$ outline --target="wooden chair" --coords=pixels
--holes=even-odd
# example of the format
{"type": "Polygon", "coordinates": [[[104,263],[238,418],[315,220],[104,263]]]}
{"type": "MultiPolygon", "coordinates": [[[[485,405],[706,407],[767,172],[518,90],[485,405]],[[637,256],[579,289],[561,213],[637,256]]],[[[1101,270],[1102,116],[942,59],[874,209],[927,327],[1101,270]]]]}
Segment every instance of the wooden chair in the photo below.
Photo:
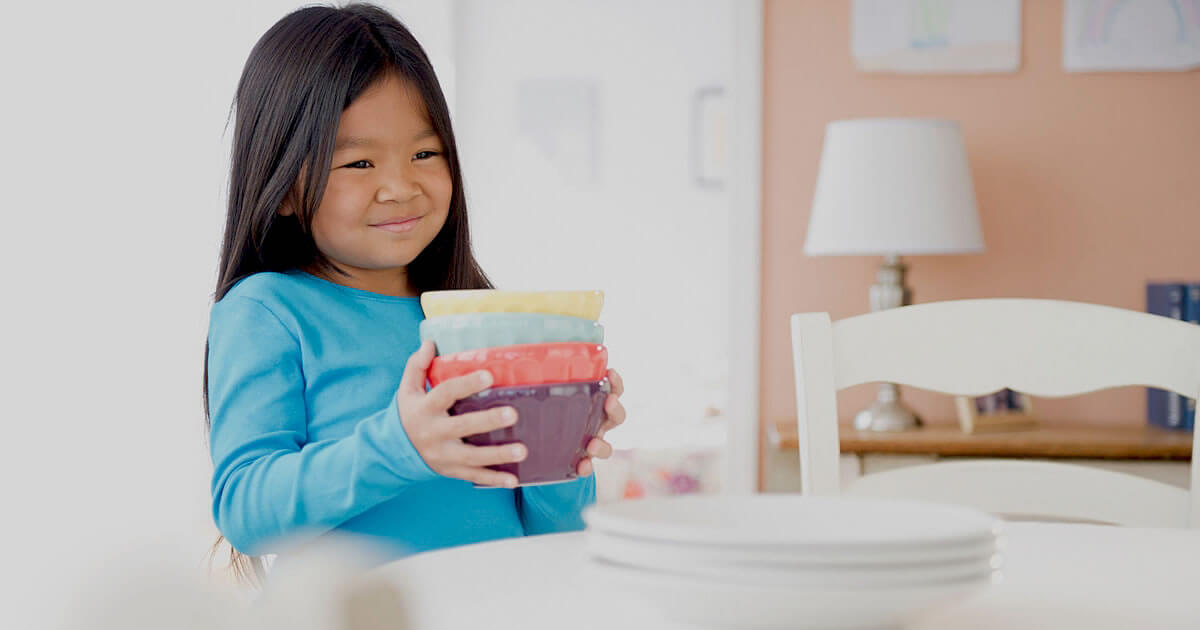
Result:
{"type": "MultiPolygon", "coordinates": [[[[1036,396],[1062,397],[1126,385],[1153,386],[1195,399],[1200,393],[1200,326],[1144,313],[1086,303],[1033,299],[978,299],[924,304],[891,309],[832,322],[827,313],[794,314],[791,319],[803,494],[901,497],[968,505],[1010,517],[1092,521],[1122,525],[1200,528],[1200,493],[1139,477],[1079,465],[1023,460],[983,460],[933,463],[866,475],[845,489],[840,487],[836,391],[862,383],[889,382],[955,395],[977,396],[1007,387],[1036,396]]],[[[1190,487],[1200,491],[1200,467],[1196,466],[1197,443],[1194,437],[1190,487]]]]}

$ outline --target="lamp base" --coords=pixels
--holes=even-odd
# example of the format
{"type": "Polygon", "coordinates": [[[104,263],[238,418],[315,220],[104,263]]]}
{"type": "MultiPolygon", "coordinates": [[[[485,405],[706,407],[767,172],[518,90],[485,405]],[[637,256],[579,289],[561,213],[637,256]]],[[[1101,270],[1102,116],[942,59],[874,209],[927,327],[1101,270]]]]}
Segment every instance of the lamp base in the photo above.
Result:
{"type": "MultiPolygon", "coordinates": [[[[904,431],[918,428],[923,425],[918,416],[900,402],[898,385],[890,383],[881,383],[876,401],[869,407],[856,414],[854,424],[855,429],[866,431],[904,431]]],[[[869,294],[871,311],[875,312],[910,305],[912,296],[910,289],[904,284],[907,266],[902,263],[898,255],[886,255],[876,277],[876,283],[870,287],[869,294]]]]}
{"type": "Polygon", "coordinates": [[[919,428],[923,423],[915,413],[903,405],[899,399],[897,386],[889,383],[881,384],[878,398],[872,405],[856,414],[854,421],[854,427],[859,430],[868,431],[904,431],[919,428]]]}

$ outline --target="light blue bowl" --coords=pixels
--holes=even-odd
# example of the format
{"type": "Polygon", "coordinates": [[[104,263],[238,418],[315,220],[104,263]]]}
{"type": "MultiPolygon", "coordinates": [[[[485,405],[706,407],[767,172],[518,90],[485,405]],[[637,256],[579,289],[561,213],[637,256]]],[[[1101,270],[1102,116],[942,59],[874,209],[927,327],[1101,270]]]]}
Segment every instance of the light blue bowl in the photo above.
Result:
{"type": "Polygon", "coordinates": [[[439,356],[477,349],[522,344],[579,342],[601,344],[604,338],[603,326],[591,319],[561,315],[530,313],[489,313],[482,312],[439,316],[426,319],[420,323],[420,336],[422,341],[431,340],[435,343],[439,356]]]}

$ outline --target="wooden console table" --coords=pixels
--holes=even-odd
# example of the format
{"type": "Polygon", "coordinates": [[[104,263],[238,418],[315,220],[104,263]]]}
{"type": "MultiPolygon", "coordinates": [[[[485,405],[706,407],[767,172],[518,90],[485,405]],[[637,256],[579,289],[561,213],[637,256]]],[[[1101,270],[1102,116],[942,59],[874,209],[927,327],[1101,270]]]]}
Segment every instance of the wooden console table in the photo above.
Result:
{"type": "MultiPolygon", "coordinates": [[[[1044,423],[1030,430],[966,434],[955,424],[934,424],[913,431],[892,433],[859,431],[844,422],[839,429],[843,481],[874,472],[947,458],[1011,457],[1066,461],[1139,475],[1185,487],[1189,485],[1189,464],[1192,453],[1192,436],[1191,432],[1171,431],[1143,425],[1113,426],[1078,423],[1044,423]]],[[[772,445],[767,460],[767,489],[786,491],[799,488],[798,443],[793,419],[775,421],[771,437],[772,445]]]]}

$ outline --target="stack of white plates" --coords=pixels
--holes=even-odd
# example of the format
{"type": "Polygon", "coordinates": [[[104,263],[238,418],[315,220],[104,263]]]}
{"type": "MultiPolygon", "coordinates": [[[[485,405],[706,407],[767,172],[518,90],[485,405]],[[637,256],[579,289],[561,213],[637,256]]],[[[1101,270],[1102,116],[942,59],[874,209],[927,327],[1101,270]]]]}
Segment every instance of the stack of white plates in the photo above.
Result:
{"type": "Polygon", "coordinates": [[[972,509],[920,502],[780,495],[692,496],[613,503],[591,507],[586,513],[590,562],[587,573],[599,582],[659,608],[669,618],[703,626],[741,628],[820,627],[862,628],[896,626],[927,610],[968,595],[998,578],[1000,523],[995,517],[972,509]]]}

